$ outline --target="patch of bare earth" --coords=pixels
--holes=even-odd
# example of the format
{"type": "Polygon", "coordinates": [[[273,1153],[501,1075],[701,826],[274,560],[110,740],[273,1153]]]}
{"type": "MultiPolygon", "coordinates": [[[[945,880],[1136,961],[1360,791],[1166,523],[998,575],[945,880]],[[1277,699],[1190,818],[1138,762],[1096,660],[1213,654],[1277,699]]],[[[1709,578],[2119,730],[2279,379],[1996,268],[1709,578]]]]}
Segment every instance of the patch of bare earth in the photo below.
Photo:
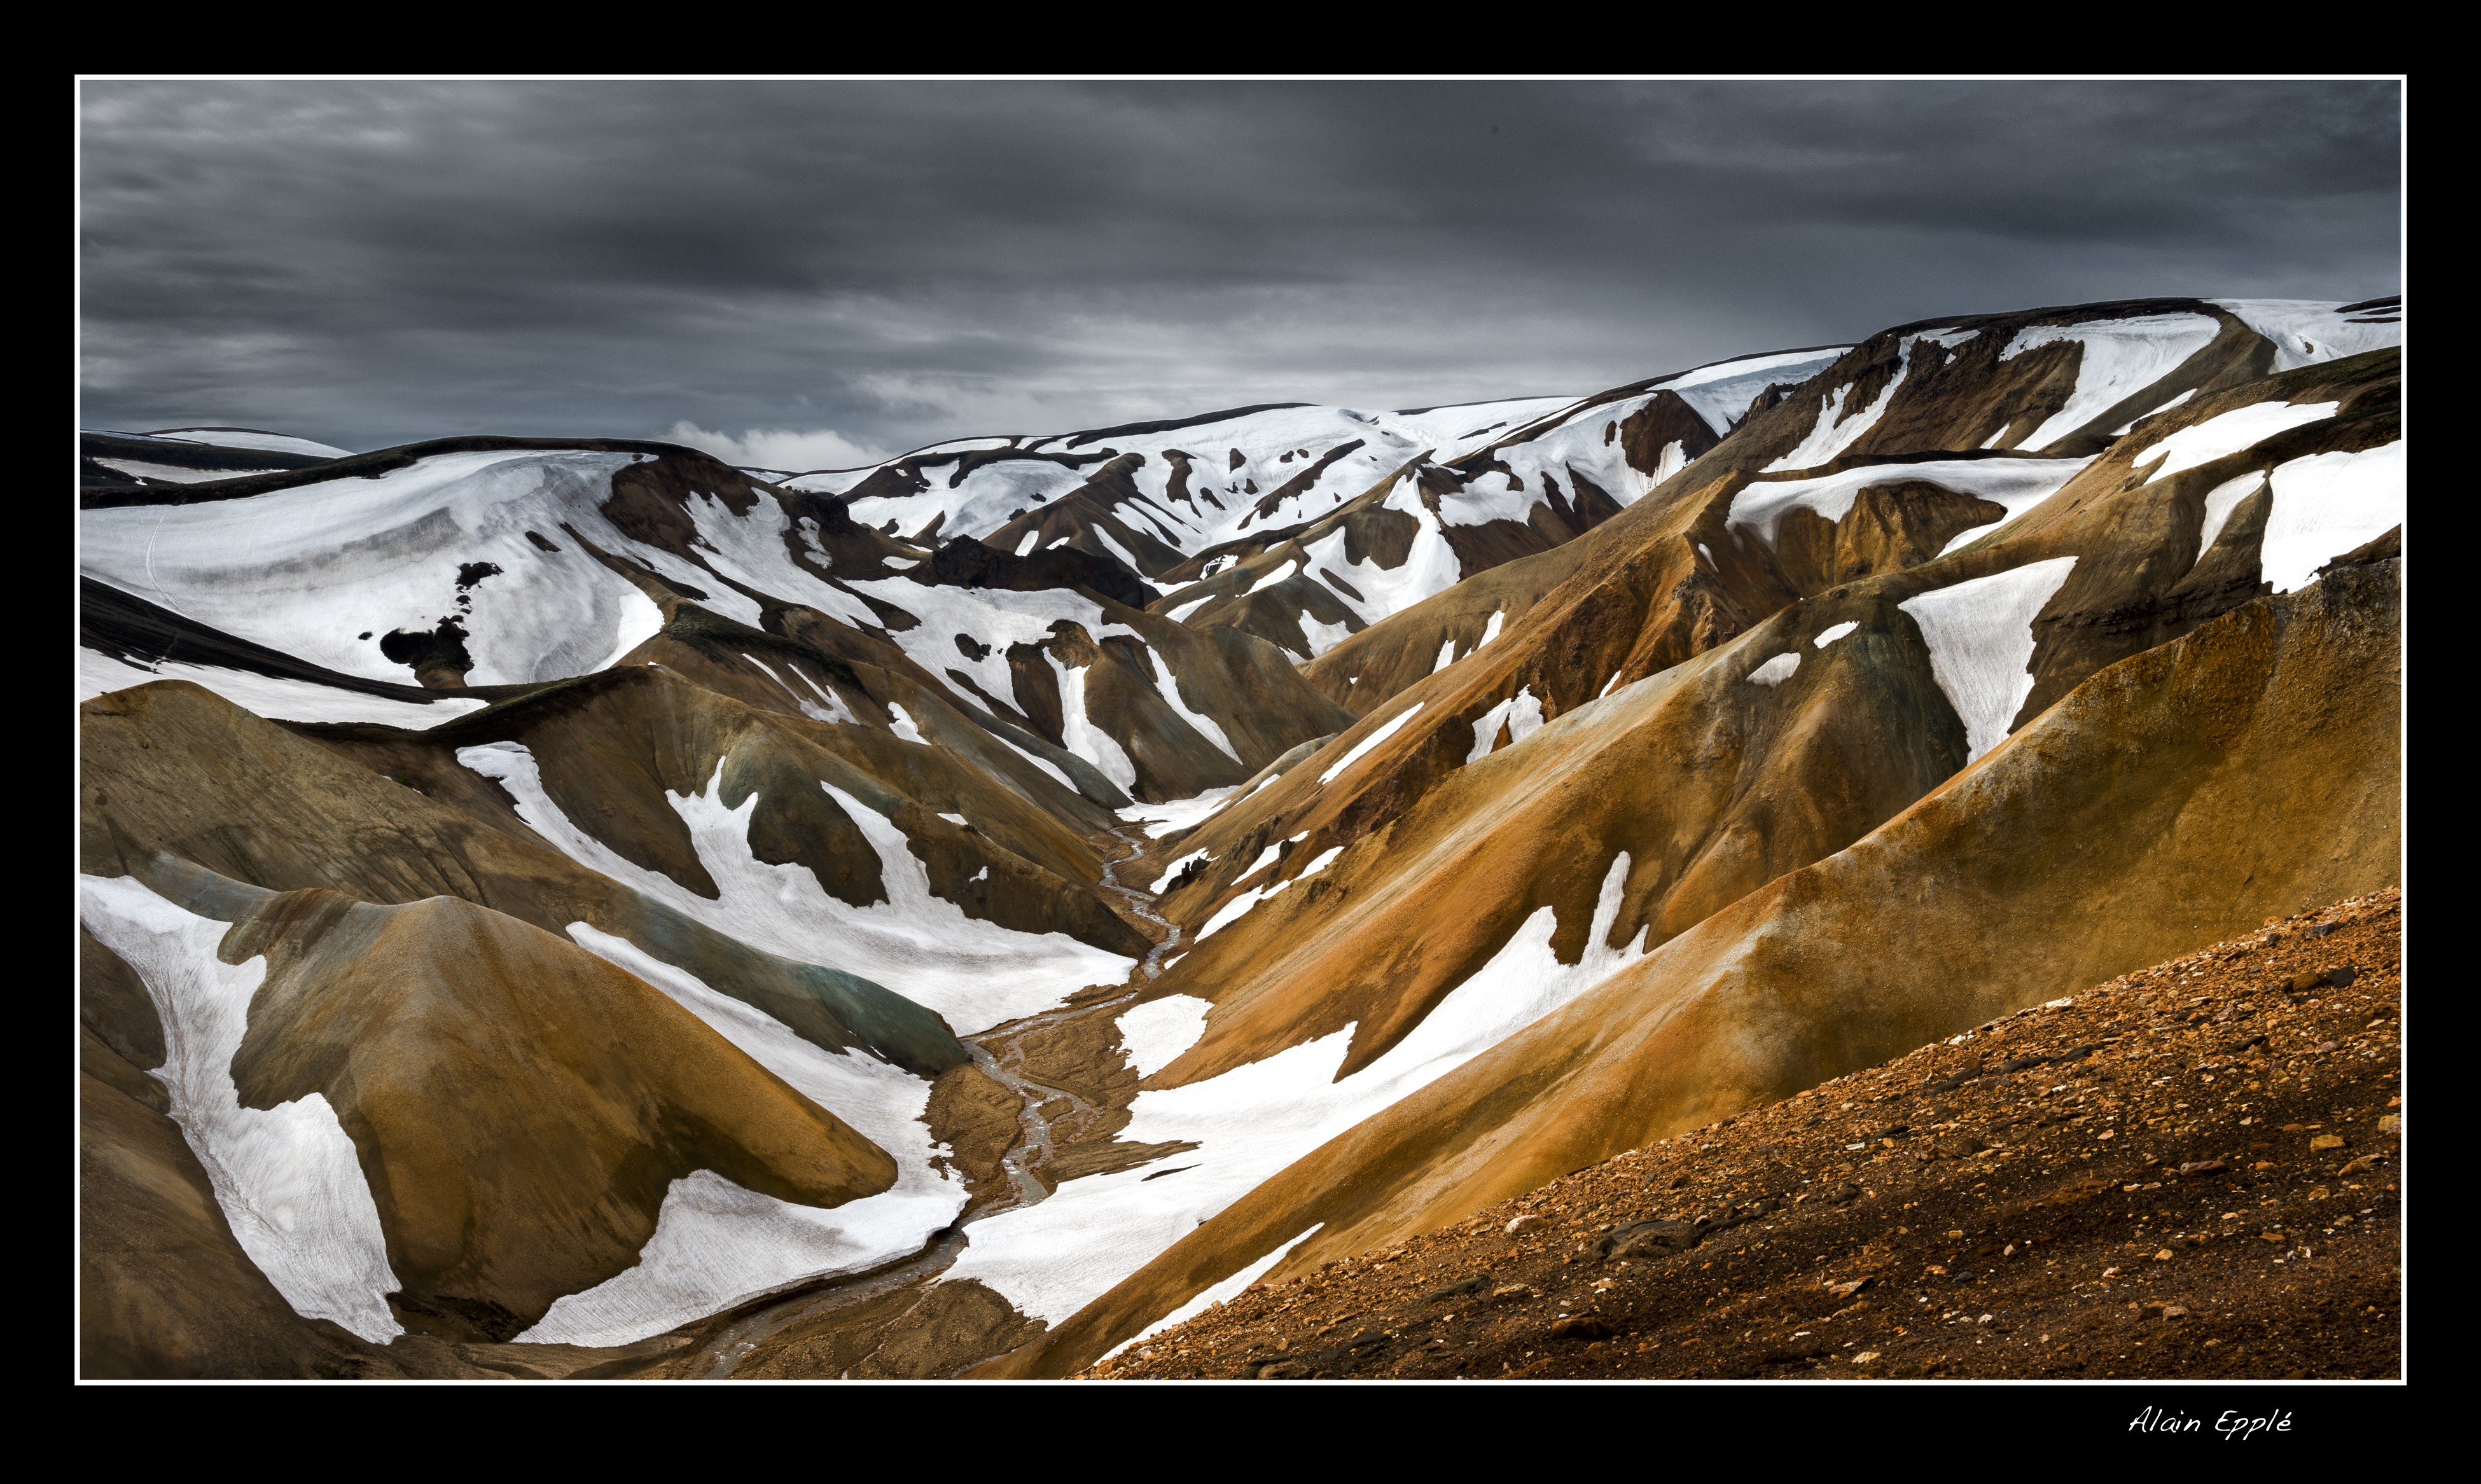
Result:
{"type": "Polygon", "coordinates": [[[2391,890],[2293,918],[1709,1127],[1580,1171],[1442,1231],[1281,1284],[1263,1285],[1092,1367],[1092,1378],[2396,1377],[2400,1371],[2400,892],[2391,890]]]}

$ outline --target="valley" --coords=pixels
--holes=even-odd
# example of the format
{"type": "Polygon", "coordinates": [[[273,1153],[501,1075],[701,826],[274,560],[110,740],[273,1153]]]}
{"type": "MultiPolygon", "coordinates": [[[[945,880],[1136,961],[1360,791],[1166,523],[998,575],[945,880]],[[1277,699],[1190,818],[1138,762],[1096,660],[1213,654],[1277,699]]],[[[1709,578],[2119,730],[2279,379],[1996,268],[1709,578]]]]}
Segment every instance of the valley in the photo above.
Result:
{"type": "Polygon", "coordinates": [[[963,437],[854,470],[747,469],[670,442],[467,435],[358,454],[250,429],[88,432],[80,510],[81,1371],[98,1376],[615,1379],[2394,1375],[2399,1184],[2390,1072],[2401,1053],[2402,302],[2156,299],[1918,321],[1841,346],[1763,350],[1584,395],[1397,411],[1279,404],[1067,433],[963,437]],[[2181,1166],[2242,1223],[2292,1240],[2268,1298],[2259,1242],[2172,1201],[2181,1166]],[[2349,1163],[2259,1129],[2353,1120],[2349,1163]],[[2314,1321],[2343,1314],[2357,1338],[2311,1355],[2314,1321]],[[2222,1117],[2233,1076],[2265,1104],[2222,1117]]]}

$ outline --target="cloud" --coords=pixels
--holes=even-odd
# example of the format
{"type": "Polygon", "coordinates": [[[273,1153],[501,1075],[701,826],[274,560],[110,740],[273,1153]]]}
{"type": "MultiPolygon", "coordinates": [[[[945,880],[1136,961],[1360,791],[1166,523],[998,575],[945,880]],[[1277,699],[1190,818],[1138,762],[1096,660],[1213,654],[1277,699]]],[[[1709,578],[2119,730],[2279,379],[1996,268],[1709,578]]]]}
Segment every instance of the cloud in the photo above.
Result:
{"type": "Polygon", "coordinates": [[[2389,82],[1409,83],[1024,82],[169,82],[82,83],[84,418],[100,426],[255,425],[363,449],[463,431],[644,436],[681,420],[700,429],[829,430],[855,444],[900,450],[974,433],[1058,431],[1269,400],[1397,407],[1595,389],[1741,352],[1845,340],[1931,316],[2161,294],[2359,299],[2398,289],[2401,88],[2389,82]]]}
{"type": "Polygon", "coordinates": [[[795,472],[853,468],[884,461],[891,453],[827,429],[805,431],[779,430],[752,430],[739,436],[702,429],[683,419],[662,433],[659,438],[713,454],[735,466],[795,472]]]}

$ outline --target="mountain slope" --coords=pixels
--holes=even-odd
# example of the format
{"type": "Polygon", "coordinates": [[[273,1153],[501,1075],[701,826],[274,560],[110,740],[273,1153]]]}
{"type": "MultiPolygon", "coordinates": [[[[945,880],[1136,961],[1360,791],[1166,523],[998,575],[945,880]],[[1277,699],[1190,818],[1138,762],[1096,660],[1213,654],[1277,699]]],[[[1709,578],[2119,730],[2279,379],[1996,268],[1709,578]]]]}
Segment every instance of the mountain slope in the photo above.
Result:
{"type": "MultiPolygon", "coordinates": [[[[1651,508],[1579,543],[1593,563],[1494,645],[1420,684],[1278,781],[1156,848],[1195,867],[1164,903],[1173,920],[1214,930],[1165,982],[1214,984],[1214,1028],[1174,1075],[1211,1075],[1355,1022],[1354,1065],[1384,1050],[1446,991],[1487,963],[1538,909],[1556,909],[1560,961],[1574,963],[1616,852],[1630,855],[1606,945],[1658,944],[1775,876],[1843,847],[1899,811],[2103,664],[2172,637],[2274,585],[2256,580],[2265,516],[2287,471],[2386,464],[2394,429],[2391,351],[2236,388],[2098,460],[1999,535],[1923,565],[1855,580],[1807,598],[1778,587],[1774,615],[1722,648],[1680,657],[1644,683],[1627,679],[1678,606],[1641,593],[1689,521],[1724,526],[1749,487],[1728,479],[1651,530],[1651,508]],[[2148,452],[2230,414],[2226,403],[2323,413],[2164,480],[2148,452]],[[2253,487],[2195,566],[2207,497],[2236,484],[2253,487]],[[1530,738],[1604,691],[1596,725],[1530,738]],[[1315,860],[1323,880],[1295,895],[1276,891],[1315,860]]],[[[1715,575],[1692,553],[1686,584],[1712,588],[1739,574],[1750,593],[1778,571],[1763,537],[1715,532],[1737,558],[1715,575]]],[[[2366,511],[2324,532],[2337,556],[2381,534],[2401,517],[2381,487],[2366,511]]]]}
{"type": "Polygon", "coordinates": [[[2390,1377],[2401,1367],[2400,898],[2392,891],[2311,913],[1998,1020],[1899,1057],[1567,1175],[1428,1236],[1256,1284],[1209,1314],[1151,1336],[1091,1373],[1116,1378],[1364,1376],[1801,1378],[2390,1377]]]}
{"type": "MultiPolygon", "coordinates": [[[[2255,602],[2200,632],[2102,672],[2017,737],[1856,846],[1753,892],[1647,956],[1608,967],[1600,984],[1570,982],[1568,1001],[1267,1179],[1004,1367],[1008,1374],[1077,1369],[1203,1288],[1280,1249],[1293,1265],[1385,1245],[1618,1152],[1790,1093],[1928,1039],[2118,974],[2299,905],[2387,885],[2395,872],[2396,599],[2390,561],[2338,572],[2299,596],[2255,602]],[[2321,820],[2336,845],[2311,853],[2258,830],[2263,820],[2321,820]]],[[[1351,1058],[1341,1035],[1292,1051],[1351,1081],[1351,1058]]],[[[1142,1094],[1131,1134],[1151,1133],[1142,1094]]]]}
{"type": "Polygon", "coordinates": [[[1848,346],[1745,356],[1594,394],[1393,414],[1283,405],[1050,437],[966,438],[865,470],[766,478],[664,443],[471,437],[355,455],[146,435],[207,479],[93,482],[82,493],[81,839],[91,1217],[90,1365],[132,1373],[620,1374],[950,1373],[1015,1346],[993,1373],[1063,1374],[1237,1276],[1399,1241],[1651,1136],[1773,1098],[2280,910],[2394,884],[2402,463],[2398,306],[2156,299],[1919,322],[1848,346]],[[144,1293],[173,1250],[216,1275],[191,1306],[144,1293]],[[316,1219],[269,1227],[278,1197],[316,1219]]]}

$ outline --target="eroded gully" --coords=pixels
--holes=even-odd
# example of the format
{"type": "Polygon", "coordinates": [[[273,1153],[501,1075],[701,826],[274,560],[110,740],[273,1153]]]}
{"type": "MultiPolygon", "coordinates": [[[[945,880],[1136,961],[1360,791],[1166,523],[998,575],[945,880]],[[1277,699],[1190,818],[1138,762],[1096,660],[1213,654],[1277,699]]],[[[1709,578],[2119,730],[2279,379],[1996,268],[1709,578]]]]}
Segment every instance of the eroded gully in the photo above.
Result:
{"type": "Polygon", "coordinates": [[[1018,1138],[1000,1159],[1008,1187],[932,1235],[917,1252],[870,1269],[806,1280],[727,1326],[704,1344],[691,1373],[696,1379],[726,1379],[771,1336],[796,1323],[814,1319],[933,1278],[953,1265],[969,1242],[967,1227],[1001,1211],[1037,1205],[1052,1193],[1036,1173],[1051,1159],[1059,1135],[1079,1133],[1102,1111],[1070,1090],[1040,1083],[1024,1074],[1025,1041],[1034,1033],[1084,1016],[1124,1006],[1161,974],[1162,962],[1183,938],[1181,928],[1154,911],[1155,896],[1118,881],[1118,867],[1142,855],[1146,843],[1116,827],[1109,834],[1129,848],[1125,855],[1103,863],[1102,888],[1122,898],[1133,915],[1166,930],[1118,995],[1077,1006],[1062,1006],[959,1038],[976,1066],[1019,1098],[1018,1138]]]}

